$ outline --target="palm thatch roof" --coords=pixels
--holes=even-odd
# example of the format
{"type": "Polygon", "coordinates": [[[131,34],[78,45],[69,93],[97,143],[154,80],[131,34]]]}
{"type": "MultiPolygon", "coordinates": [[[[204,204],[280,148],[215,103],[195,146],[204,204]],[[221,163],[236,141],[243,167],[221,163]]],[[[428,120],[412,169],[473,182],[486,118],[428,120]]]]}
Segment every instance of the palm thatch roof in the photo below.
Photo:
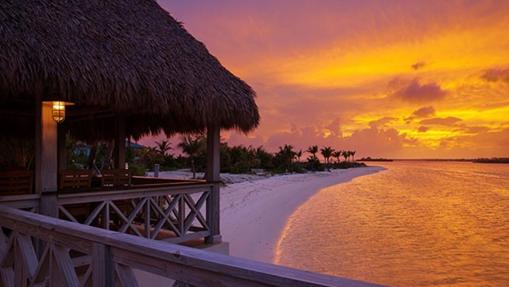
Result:
{"type": "MultiPolygon", "coordinates": [[[[33,103],[38,95],[44,100],[62,100],[76,103],[76,107],[83,107],[108,110],[125,115],[128,120],[127,128],[130,135],[137,136],[150,132],[165,131],[169,133],[199,131],[211,125],[227,129],[234,128],[247,132],[259,124],[259,113],[254,99],[255,93],[247,84],[224,68],[215,57],[211,55],[203,44],[195,39],[173,18],[153,0],[85,0],[52,1],[48,0],[1,0],[0,8],[0,103],[12,100],[23,100],[33,103]]],[[[88,122],[95,122],[92,116],[88,122]]]]}

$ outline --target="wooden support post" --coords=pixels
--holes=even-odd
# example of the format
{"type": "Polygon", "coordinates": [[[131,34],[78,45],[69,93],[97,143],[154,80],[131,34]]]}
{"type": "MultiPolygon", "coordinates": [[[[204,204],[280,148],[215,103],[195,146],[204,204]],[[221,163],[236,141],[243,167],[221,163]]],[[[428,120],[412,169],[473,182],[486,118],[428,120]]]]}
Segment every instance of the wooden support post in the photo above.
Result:
{"type": "Polygon", "coordinates": [[[58,170],[59,172],[65,170],[67,167],[66,140],[67,128],[64,122],[63,124],[58,125],[58,131],[57,135],[58,147],[57,146],[58,154],[58,170]]]}
{"type": "Polygon", "coordinates": [[[206,209],[207,222],[211,233],[205,240],[209,244],[221,242],[220,227],[220,196],[219,192],[220,170],[220,127],[209,127],[207,130],[207,169],[206,180],[214,185],[211,189],[209,197],[207,198],[206,209]]]}
{"type": "Polygon", "coordinates": [[[93,246],[92,253],[92,286],[97,287],[101,287],[114,286],[113,278],[114,273],[112,257],[110,247],[96,242],[93,246]]]}
{"type": "Polygon", "coordinates": [[[120,115],[119,114],[116,118],[116,130],[115,145],[114,160],[115,168],[120,169],[124,169],[125,167],[125,154],[126,150],[125,148],[126,132],[125,117],[120,115]]]}
{"type": "Polygon", "coordinates": [[[51,103],[42,102],[38,99],[36,109],[37,113],[36,118],[36,133],[35,137],[36,141],[36,160],[35,181],[36,193],[41,193],[39,213],[50,216],[57,217],[58,213],[57,204],[57,191],[58,187],[57,180],[58,169],[57,128],[57,124],[52,117],[52,108],[51,103]]]}

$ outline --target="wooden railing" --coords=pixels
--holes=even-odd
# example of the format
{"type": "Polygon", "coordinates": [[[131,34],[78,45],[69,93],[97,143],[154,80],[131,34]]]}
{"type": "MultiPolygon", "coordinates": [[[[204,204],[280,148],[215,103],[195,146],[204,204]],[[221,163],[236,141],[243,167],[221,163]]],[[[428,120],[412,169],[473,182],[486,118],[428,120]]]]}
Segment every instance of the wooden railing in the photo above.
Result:
{"type": "Polygon", "coordinates": [[[0,204],[3,205],[30,211],[37,212],[39,207],[40,199],[40,194],[24,194],[22,195],[4,195],[0,196],[0,204]]]}
{"type": "MultiPolygon", "coordinates": [[[[208,237],[220,233],[212,228],[210,222],[219,220],[211,217],[220,214],[209,212],[205,209],[212,207],[209,203],[214,184],[204,183],[186,183],[182,184],[157,186],[152,185],[139,188],[124,190],[113,190],[101,192],[94,192],[67,194],[58,195],[58,206],[59,218],[82,224],[135,235],[151,239],[162,240],[174,243],[178,243],[195,239],[208,237]]],[[[219,210],[219,206],[215,207],[219,210]]]]}
{"type": "Polygon", "coordinates": [[[0,205],[0,274],[2,286],[92,286],[96,287],[111,286],[141,286],[144,282],[138,282],[133,270],[140,270],[179,281],[179,286],[347,286],[367,287],[376,285],[345,279],[232,257],[122,233],[110,231],[33,213],[0,205]]]}

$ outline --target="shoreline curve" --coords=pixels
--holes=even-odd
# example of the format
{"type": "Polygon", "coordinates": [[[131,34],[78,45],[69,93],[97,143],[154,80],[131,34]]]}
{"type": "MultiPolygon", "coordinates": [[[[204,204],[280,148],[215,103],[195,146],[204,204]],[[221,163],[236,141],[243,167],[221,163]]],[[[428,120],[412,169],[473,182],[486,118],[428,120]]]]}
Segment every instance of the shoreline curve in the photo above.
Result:
{"type": "Polygon", "coordinates": [[[254,181],[248,181],[231,184],[221,189],[221,233],[224,241],[229,242],[230,246],[230,255],[264,262],[273,263],[275,248],[281,234],[284,229],[289,218],[297,208],[322,189],[334,185],[350,181],[354,178],[382,171],[384,167],[371,166],[360,168],[354,168],[342,170],[333,170],[329,172],[322,172],[274,176],[254,181]]]}

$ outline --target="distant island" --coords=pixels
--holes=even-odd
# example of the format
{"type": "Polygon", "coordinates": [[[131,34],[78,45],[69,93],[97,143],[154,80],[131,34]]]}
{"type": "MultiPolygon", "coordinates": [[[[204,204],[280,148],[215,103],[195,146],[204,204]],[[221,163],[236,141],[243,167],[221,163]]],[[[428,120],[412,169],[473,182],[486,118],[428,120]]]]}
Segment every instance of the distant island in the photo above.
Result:
{"type": "Polygon", "coordinates": [[[380,162],[390,162],[394,161],[392,159],[378,158],[365,157],[358,160],[359,161],[363,161],[380,162]]]}
{"type": "Polygon", "coordinates": [[[509,158],[478,158],[480,159],[476,159],[472,160],[472,162],[477,163],[502,163],[509,164],[509,158]]]}

